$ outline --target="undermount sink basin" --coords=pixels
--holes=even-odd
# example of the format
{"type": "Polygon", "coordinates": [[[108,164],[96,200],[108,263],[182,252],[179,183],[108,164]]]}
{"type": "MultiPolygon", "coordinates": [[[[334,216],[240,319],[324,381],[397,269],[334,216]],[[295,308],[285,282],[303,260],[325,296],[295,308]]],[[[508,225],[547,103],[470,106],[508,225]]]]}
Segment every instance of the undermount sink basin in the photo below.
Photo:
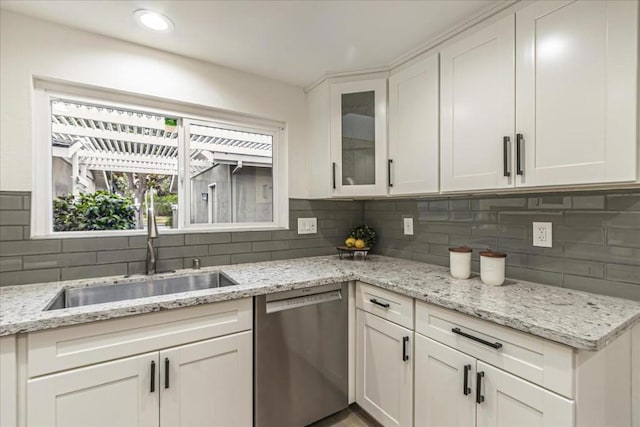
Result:
{"type": "Polygon", "coordinates": [[[47,307],[45,311],[110,302],[128,300],[168,294],[237,285],[222,273],[217,272],[212,274],[187,276],[162,279],[145,278],[139,281],[122,284],[113,284],[90,287],[63,289],[52,301],[47,307]]]}

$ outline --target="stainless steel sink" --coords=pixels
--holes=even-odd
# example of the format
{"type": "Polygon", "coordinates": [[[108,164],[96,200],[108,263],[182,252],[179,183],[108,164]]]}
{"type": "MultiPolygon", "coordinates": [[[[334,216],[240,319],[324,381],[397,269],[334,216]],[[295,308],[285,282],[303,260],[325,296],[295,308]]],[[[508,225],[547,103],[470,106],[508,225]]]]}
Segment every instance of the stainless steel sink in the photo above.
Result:
{"type": "Polygon", "coordinates": [[[63,289],[47,307],[45,311],[110,302],[142,298],[161,295],[237,285],[222,273],[217,272],[212,274],[187,276],[162,279],[145,278],[139,281],[120,284],[113,284],[90,287],[63,289]]]}

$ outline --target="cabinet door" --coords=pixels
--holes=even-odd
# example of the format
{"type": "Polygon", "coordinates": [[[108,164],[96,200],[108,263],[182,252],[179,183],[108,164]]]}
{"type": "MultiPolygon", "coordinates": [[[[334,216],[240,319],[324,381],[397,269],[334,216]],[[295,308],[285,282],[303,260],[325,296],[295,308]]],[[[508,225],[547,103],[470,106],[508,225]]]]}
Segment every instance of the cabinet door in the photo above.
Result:
{"type": "Polygon", "coordinates": [[[385,426],[411,426],[413,416],[412,412],[413,370],[413,332],[407,329],[380,318],[370,313],[357,309],[356,318],[357,327],[356,332],[356,402],[379,422],[385,426]]]}
{"type": "Polygon", "coordinates": [[[334,196],[376,196],[386,195],[387,130],[386,125],[386,78],[331,84],[331,133],[332,187],[334,196]]]}
{"type": "Polygon", "coordinates": [[[159,423],[159,385],[158,352],[147,354],[54,374],[28,381],[27,389],[28,409],[27,426],[94,427],[132,426],[139,427],[157,427],[159,423]]]}
{"type": "Polygon", "coordinates": [[[425,193],[435,193],[439,191],[439,85],[438,58],[437,54],[420,61],[390,77],[389,82],[389,144],[388,175],[389,194],[395,195],[425,193]]]}
{"type": "Polygon", "coordinates": [[[631,181],[636,180],[637,144],[636,134],[637,118],[637,79],[638,1],[605,1],[587,0],[581,1],[554,1],[536,2],[516,13],[517,45],[516,130],[521,136],[523,175],[517,175],[516,186],[533,186],[631,181]]]}
{"type": "Polygon", "coordinates": [[[161,377],[160,390],[161,394],[160,411],[161,426],[216,426],[225,427],[252,425],[252,371],[252,346],[251,331],[240,333],[160,351],[161,377]]]}
{"type": "Polygon", "coordinates": [[[476,420],[475,395],[475,373],[476,359],[467,355],[415,333],[415,426],[426,427],[460,427],[475,426],[476,420]]]}
{"type": "Polygon", "coordinates": [[[481,395],[485,399],[477,405],[477,427],[510,427],[514,426],[525,427],[531,426],[542,427],[570,427],[574,425],[574,402],[482,362],[478,361],[477,366],[478,375],[483,375],[481,382],[481,395]]]}
{"type": "Polygon", "coordinates": [[[309,198],[331,198],[332,179],[330,140],[330,87],[328,81],[324,81],[306,94],[307,108],[307,156],[306,163],[309,194],[309,198]]]}
{"type": "Polygon", "coordinates": [[[508,188],[513,186],[513,177],[507,175],[511,173],[511,161],[510,144],[505,143],[505,137],[511,139],[514,133],[514,18],[511,14],[491,25],[456,42],[441,51],[441,186],[444,191],[508,188]]]}

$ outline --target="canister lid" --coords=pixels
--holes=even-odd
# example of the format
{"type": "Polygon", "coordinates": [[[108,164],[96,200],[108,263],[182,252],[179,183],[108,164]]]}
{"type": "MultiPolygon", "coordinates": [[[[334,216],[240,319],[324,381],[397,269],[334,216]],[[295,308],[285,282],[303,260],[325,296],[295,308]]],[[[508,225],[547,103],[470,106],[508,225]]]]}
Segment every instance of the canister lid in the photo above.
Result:
{"type": "Polygon", "coordinates": [[[452,252],[464,253],[468,253],[472,252],[472,249],[465,245],[459,247],[449,248],[449,251],[452,252]]]}
{"type": "Polygon", "coordinates": [[[480,256],[490,257],[495,258],[504,258],[508,255],[506,253],[496,252],[493,251],[489,249],[479,252],[480,256]]]}

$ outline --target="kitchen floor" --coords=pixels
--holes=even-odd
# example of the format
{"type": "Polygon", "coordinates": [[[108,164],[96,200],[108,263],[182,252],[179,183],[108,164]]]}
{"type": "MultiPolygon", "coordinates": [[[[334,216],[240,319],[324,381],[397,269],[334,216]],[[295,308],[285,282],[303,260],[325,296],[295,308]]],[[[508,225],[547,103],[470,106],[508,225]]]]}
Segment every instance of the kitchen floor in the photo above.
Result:
{"type": "Polygon", "coordinates": [[[343,410],[337,413],[308,426],[309,427],[381,427],[381,425],[377,422],[368,414],[357,405],[354,404],[343,410]]]}

